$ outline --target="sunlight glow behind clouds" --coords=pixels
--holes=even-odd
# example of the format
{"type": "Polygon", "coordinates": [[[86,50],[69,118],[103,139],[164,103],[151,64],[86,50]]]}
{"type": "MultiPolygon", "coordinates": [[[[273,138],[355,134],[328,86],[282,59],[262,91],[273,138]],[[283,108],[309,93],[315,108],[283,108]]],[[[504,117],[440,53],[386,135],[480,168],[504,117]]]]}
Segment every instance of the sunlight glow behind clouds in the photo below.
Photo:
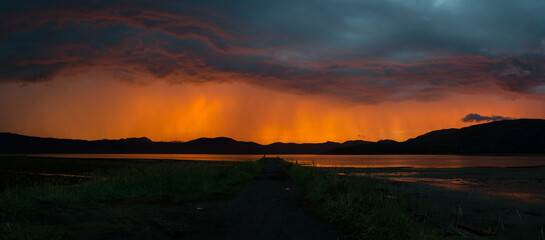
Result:
{"type": "Polygon", "coordinates": [[[185,141],[203,137],[226,136],[241,140],[269,143],[278,141],[291,142],[307,142],[342,141],[357,139],[371,140],[390,139],[402,141],[436,129],[467,126],[458,119],[470,112],[522,117],[545,116],[545,104],[539,100],[515,98],[452,95],[440,101],[421,102],[415,101],[394,102],[371,105],[350,105],[343,101],[316,96],[298,95],[259,88],[251,85],[236,83],[193,85],[171,85],[162,81],[155,81],[143,86],[108,80],[108,74],[94,73],[83,76],[72,76],[49,83],[30,84],[22,88],[15,83],[5,84],[0,90],[0,109],[7,117],[0,118],[0,132],[7,131],[23,134],[52,137],[94,139],[136,137],[146,136],[155,141],[185,141]]]}
{"type": "Polygon", "coordinates": [[[298,141],[346,140],[362,134],[372,140],[387,138],[401,140],[438,128],[460,126],[459,118],[470,112],[518,117],[542,117],[545,80],[545,1],[480,0],[429,0],[407,1],[392,0],[344,1],[317,0],[313,1],[239,1],[235,4],[223,1],[182,1],[159,0],[152,3],[121,0],[96,2],[80,1],[39,1],[9,2],[0,12],[0,90],[6,94],[2,99],[3,109],[14,114],[0,121],[0,130],[43,135],[58,133],[63,136],[91,138],[100,137],[128,137],[141,134],[153,139],[182,140],[205,136],[225,136],[266,142],[275,140],[298,141]],[[43,119],[36,123],[28,119],[43,119]],[[263,108],[275,113],[264,112],[263,108]]]}

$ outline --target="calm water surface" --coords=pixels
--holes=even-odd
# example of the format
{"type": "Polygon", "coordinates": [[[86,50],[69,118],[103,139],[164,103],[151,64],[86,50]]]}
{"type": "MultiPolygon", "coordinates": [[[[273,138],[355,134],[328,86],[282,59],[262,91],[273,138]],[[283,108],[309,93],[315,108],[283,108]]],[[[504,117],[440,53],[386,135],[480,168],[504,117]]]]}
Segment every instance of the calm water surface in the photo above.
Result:
{"type": "MultiPolygon", "coordinates": [[[[514,167],[545,166],[545,156],[470,156],[448,155],[266,155],[269,157],[274,157],[278,156],[284,158],[284,160],[301,164],[325,167],[390,167],[436,168],[484,167],[514,167]]],[[[100,158],[123,159],[162,159],[185,160],[220,161],[254,161],[260,159],[263,155],[214,154],[213,154],[38,154],[30,156],[58,157],[73,158],[100,158]]]]}
{"type": "Polygon", "coordinates": [[[402,167],[425,168],[450,168],[473,167],[516,167],[539,166],[545,166],[545,156],[471,156],[449,155],[285,155],[284,159],[291,162],[297,162],[301,164],[307,164],[325,167],[371,167],[375,168],[380,167],[402,167]]]}

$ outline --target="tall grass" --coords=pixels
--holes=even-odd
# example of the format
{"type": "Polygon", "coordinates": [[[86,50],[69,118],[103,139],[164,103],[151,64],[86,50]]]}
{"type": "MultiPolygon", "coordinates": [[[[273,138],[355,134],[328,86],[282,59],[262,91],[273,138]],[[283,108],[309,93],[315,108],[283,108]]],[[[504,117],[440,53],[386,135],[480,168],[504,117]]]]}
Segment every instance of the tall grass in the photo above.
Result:
{"type": "Polygon", "coordinates": [[[382,188],[379,180],[365,177],[351,177],[328,174],[319,174],[314,167],[304,167],[286,162],[284,165],[291,178],[304,189],[308,198],[317,205],[318,209],[333,222],[342,226],[356,237],[360,239],[438,239],[431,229],[419,222],[402,208],[395,198],[382,188]]]}
{"type": "Polygon", "coordinates": [[[62,227],[49,225],[37,225],[25,223],[0,223],[0,239],[5,240],[19,240],[23,239],[28,240],[44,240],[61,239],[64,233],[64,229],[62,227]]]}
{"type": "Polygon", "coordinates": [[[70,201],[93,200],[124,199],[143,197],[167,197],[178,201],[204,199],[232,193],[245,182],[253,178],[260,168],[259,164],[255,162],[234,163],[230,164],[221,163],[215,164],[183,163],[170,163],[152,163],[132,167],[118,168],[107,171],[95,171],[88,174],[91,178],[84,178],[78,184],[66,185],[60,180],[53,180],[32,186],[9,188],[0,193],[0,211],[15,211],[26,207],[34,201],[70,201]]]}
{"type": "Polygon", "coordinates": [[[49,201],[60,202],[104,200],[144,198],[169,198],[176,201],[194,200],[214,198],[232,194],[244,183],[252,179],[260,171],[260,163],[256,162],[232,163],[202,163],[180,162],[162,162],[158,163],[139,164],[130,167],[96,170],[87,174],[89,177],[76,182],[72,179],[68,180],[61,178],[51,178],[41,183],[31,182],[24,182],[25,178],[20,176],[7,182],[18,180],[17,184],[0,192],[0,239],[62,239],[65,227],[18,221],[3,217],[9,215],[16,216],[18,212],[30,210],[34,201],[49,201]]]}

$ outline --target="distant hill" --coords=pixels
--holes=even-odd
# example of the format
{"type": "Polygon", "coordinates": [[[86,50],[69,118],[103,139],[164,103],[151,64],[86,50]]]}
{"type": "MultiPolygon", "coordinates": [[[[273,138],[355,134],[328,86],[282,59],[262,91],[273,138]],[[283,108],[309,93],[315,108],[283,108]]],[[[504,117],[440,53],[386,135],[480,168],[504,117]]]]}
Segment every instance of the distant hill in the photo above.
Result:
{"type": "Polygon", "coordinates": [[[404,142],[384,141],[362,145],[337,148],[326,151],[327,154],[545,154],[545,120],[539,119],[519,119],[517,120],[505,120],[475,125],[459,129],[449,129],[433,131],[404,142]]]}
{"type": "Polygon", "coordinates": [[[505,120],[475,125],[459,129],[447,129],[434,131],[403,142],[398,142],[391,140],[383,140],[376,142],[360,141],[349,141],[342,143],[333,142],[317,143],[276,143],[265,145],[252,142],[245,142],[223,137],[213,138],[201,138],[185,142],[154,142],[147,138],[131,138],[115,140],[99,140],[93,141],[32,137],[8,133],[0,133],[0,153],[4,154],[27,153],[175,153],[232,154],[318,154],[322,153],[331,154],[545,154],[545,120],[537,119],[521,119],[517,120],[505,120]]]}
{"type": "Polygon", "coordinates": [[[329,142],[321,143],[305,143],[301,144],[291,143],[275,143],[267,145],[263,145],[252,142],[237,141],[232,139],[223,137],[213,138],[201,138],[186,142],[154,142],[147,138],[131,138],[115,140],[98,140],[94,141],[63,139],[32,137],[8,133],[0,133],[0,153],[6,154],[25,153],[196,153],[219,154],[318,154],[335,148],[352,146],[366,144],[366,141],[348,141],[344,143],[329,142]]]}

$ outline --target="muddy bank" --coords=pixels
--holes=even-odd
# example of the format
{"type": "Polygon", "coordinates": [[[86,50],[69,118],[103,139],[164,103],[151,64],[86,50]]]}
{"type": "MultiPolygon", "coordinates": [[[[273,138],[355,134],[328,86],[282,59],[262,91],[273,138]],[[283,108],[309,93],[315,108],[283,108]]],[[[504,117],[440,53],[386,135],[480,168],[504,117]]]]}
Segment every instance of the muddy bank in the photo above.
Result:
{"type": "Polygon", "coordinates": [[[444,236],[471,236],[492,237],[500,239],[545,239],[544,233],[545,223],[545,208],[543,204],[530,203],[474,191],[466,191],[452,190],[420,183],[400,182],[391,181],[387,186],[395,191],[403,204],[415,214],[439,229],[444,236]]]}
{"type": "Polygon", "coordinates": [[[464,236],[500,239],[545,239],[545,167],[481,167],[459,168],[374,168],[370,169],[354,168],[330,168],[323,171],[335,171],[342,174],[357,176],[375,177],[385,179],[385,188],[389,189],[393,197],[398,198],[403,205],[417,216],[438,229],[443,236],[464,236]]]}

